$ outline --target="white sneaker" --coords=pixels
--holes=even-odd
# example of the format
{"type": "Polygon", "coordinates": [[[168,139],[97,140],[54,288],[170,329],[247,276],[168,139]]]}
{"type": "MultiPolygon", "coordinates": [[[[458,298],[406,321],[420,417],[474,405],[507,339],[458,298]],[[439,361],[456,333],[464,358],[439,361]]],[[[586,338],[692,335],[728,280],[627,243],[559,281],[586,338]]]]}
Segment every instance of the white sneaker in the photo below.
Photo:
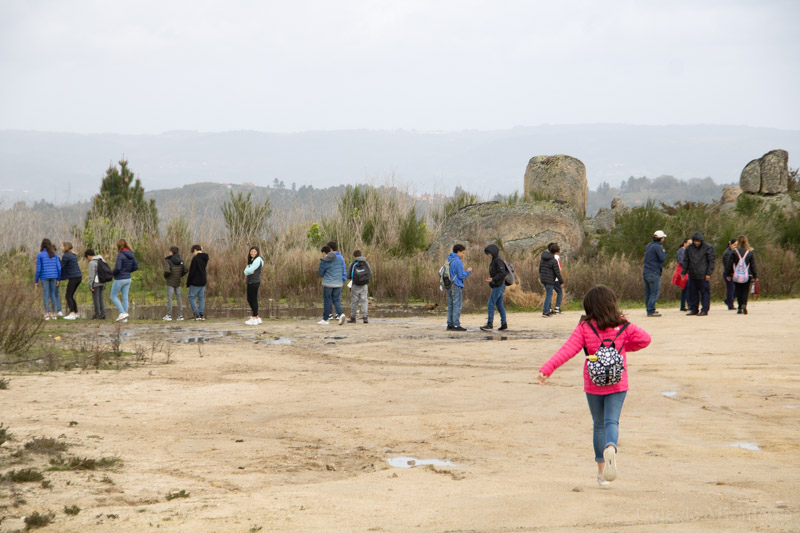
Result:
{"type": "Polygon", "coordinates": [[[116,321],[121,322],[127,322],[127,320],[126,320],[129,316],[129,314],[127,313],[121,313],[118,317],[116,321]]]}
{"type": "Polygon", "coordinates": [[[121,323],[126,324],[128,323],[128,319],[126,318],[122,320],[121,323]]]}
{"type": "Polygon", "coordinates": [[[184,317],[183,316],[179,316],[177,319],[177,321],[183,321],[184,319],[184,317]]]}
{"type": "Polygon", "coordinates": [[[329,325],[329,321],[324,319],[316,323],[319,325],[329,325]]]}
{"type": "Polygon", "coordinates": [[[611,481],[615,480],[617,476],[616,455],[616,450],[613,446],[609,446],[603,451],[603,456],[605,461],[605,465],[603,473],[603,478],[607,481],[611,481]]]}
{"type": "Polygon", "coordinates": [[[56,315],[58,317],[62,317],[64,316],[62,311],[58,311],[56,315]]]}
{"type": "Polygon", "coordinates": [[[339,315],[338,316],[338,323],[339,325],[343,325],[346,318],[344,313],[343,313],[339,315]]]}
{"type": "Polygon", "coordinates": [[[64,317],[65,320],[74,320],[78,317],[76,316],[71,314],[64,317]]]}
{"type": "Polygon", "coordinates": [[[258,321],[253,318],[249,319],[244,323],[247,325],[258,325],[258,321]]]}
{"type": "Polygon", "coordinates": [[[259,317],[257,317],[257,324],[261,324],[262,323],[262,319],[259,317]]]}
{"type": "Polygon", "coordinates": [[[599,485],[600,486],[607,486],[611,485],[611,482],[604,479],[603,480],[603,475],[599,474],[598,473],[596,478],[599,485]]]}
{"type": "Polygon", "coordinates": [[[45,321],[49,321],[50,320],[50,316],[48,315],[44,315],[44,319],[45,321]]]}
{"type": "Polygon", "coordinates": [[[166,315],[161,319],[164,321],[172,321],[172,319],[170,315],[166,315]]]}

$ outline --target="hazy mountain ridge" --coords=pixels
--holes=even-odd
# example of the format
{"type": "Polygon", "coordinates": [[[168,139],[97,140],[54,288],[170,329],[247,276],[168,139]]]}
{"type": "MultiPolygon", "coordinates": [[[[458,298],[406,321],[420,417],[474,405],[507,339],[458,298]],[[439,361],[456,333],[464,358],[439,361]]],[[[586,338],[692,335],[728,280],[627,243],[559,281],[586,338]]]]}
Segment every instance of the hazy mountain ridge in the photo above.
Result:
{"type": "Polygon", "coordinates": [[[711,177],[718,183],[737,182],[743,165],[772,149],[800,150],[800,131],[738,126],[640,126],[603,124],[523,127],[493,131],[432,132],[359,130],[293,133],[269,133],[246,131],[212,133],[190,132],[170,132],[157,135],[83,134],[0,131],[0,187],[5,206],[18,199],[63,203],[86,199],[96,193],[107,166],[125,156],[147,190],[176,187],[198,182],[245,183],[266,186],[278,178],[289,188],[292,183],[317,187],[373,181],[380,183],[391,177],[419,192],[451,193],[457,185],[488,198],[499,192],[505,194],[521,189],[527,161],[535,155],[565,153],[581,159],[586,165],[590,190],[605,181],[613,185],[631,176],[660,176],[666,174],[682,179],[711,177]]]}

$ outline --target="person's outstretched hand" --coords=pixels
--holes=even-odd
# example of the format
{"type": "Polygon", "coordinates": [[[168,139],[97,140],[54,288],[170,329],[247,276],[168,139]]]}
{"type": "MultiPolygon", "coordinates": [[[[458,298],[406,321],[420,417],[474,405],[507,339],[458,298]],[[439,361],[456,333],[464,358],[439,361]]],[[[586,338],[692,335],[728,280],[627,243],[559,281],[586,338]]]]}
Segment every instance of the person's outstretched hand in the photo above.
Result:
{"type": "Polygon", "coordinates": [[[539,372],[538,380],[540,385],[544,385],[546,381],[549,377],[541,372],[539,372]]]}

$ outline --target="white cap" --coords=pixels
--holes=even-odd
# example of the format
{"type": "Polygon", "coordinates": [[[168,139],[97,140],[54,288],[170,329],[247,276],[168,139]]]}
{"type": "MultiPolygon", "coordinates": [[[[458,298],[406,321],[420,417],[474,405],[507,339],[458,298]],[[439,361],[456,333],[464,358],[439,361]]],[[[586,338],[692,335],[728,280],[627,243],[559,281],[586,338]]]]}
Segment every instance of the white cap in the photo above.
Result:
{"type": "Polygon", "coordinates": [[[652,235],[655,237],[660,239],[662,238],[666,238],[667,236],[663,231],[659,230],[658,230],[652,235]]]}

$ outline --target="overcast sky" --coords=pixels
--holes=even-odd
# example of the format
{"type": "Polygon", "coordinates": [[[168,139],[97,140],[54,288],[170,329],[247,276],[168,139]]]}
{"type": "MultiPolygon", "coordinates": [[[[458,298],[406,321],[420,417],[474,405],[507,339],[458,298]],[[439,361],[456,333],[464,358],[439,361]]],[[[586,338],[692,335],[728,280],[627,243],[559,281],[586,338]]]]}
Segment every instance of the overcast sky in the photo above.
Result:
{"type": "Polygon", "coordinates": [[[158,133],[171,130],[225,131],[229,130],[290,131],[353,129],[481,130],[545,124],[607,123],[658,124],[728,124],[800,129],[800,37],[800,1],[680,1],[324,0],[246,1],[150,0],[80,1],[0,0],[0,128],[76,132],[158,133]]]}

